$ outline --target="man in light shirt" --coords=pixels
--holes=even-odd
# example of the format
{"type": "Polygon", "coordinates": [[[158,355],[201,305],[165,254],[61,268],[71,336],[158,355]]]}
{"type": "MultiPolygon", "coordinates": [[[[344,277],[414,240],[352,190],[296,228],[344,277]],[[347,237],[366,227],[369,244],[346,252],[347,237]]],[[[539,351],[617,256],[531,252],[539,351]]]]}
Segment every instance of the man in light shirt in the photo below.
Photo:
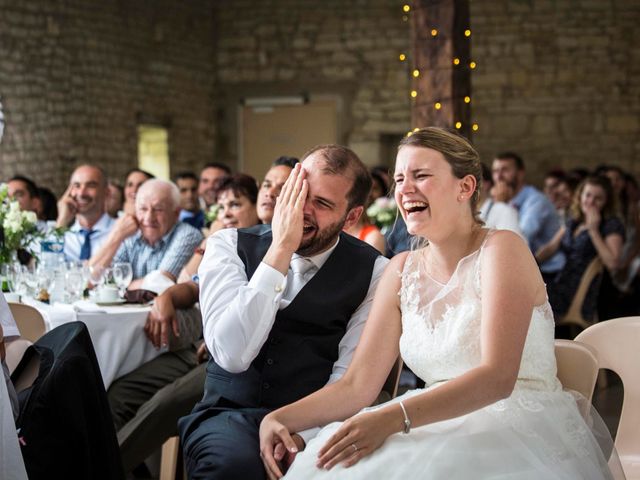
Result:
{"type": "MultiPolygon", "coordinates": [[[[505,152],[497,155],[492,164],[492,174],[495,185],[492,193],[495,201],[507,202],[518,211],[519,226],[533,253],[537,252],[540,247],[547,244],[561,227],[561,223],[554,206],[544,194],[534,187],[525,183],[525,167],[522,158],[514,152],[505,152]]],[[[565,261],[564,255],[560,250],[539,266],[544,279],[547,283],[563,268],[565,261]]]]}
{"type": "Polygon", "coordinates": [[[70,260],[87,260],[103,245],[115,221],[105,212],[105,200],[108,194],[107,178],[104,172],[100,167],[92,165],[81,165],[75,169],[71,176],[69,186],[58,202],[58,218],[56,222],[56,227],[67,227],[71,225],[64,237],[64,253],[66,258],[70,260]]]}
{"type": "MultiPolygon", "coordinates": [[[[353,152],[342,146],[326,145],[312,149],[293,170],[277,201],[271,227],[265,225],[241,230],[223,230],[210,237],[199,272],[204,338],[212,357],[207,367],[204,397],[190,415],[181,419],[179,425],[186,466],[190,478],[266,478],[257,442],[260,420],[271,410],[295,401],[341,377],[348,367],[370,309],[375,288],[387,260],[370,246],[341,232],[344,227],[354,225],[363,211],[371,186],[371,179],[367,169],[353,152]]],[[[316,430],[295,433],[294,439],[301,451],[316,430]]],[[[293,458],[282,451],[277,457],[287,466],[293,458]]]]}

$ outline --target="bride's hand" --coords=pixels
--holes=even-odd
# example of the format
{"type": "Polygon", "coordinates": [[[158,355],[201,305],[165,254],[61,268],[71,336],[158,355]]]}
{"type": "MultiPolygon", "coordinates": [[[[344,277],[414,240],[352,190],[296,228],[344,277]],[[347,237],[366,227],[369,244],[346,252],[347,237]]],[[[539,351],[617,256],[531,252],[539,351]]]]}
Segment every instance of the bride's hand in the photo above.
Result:
{"type": "Polygon", "coordinates": [[[292,462],[299,449],[288,430],[285,426],[268,414],[262,421],[260,425],[260,454],[265,467],[266,472],[269,479],[278,479],[284,476],[279,462],[286,458],[288,463],[292,462]]]}
{"type": "Polygon", "coordinates": [[[362,458],[370,454],[380,447],[389,435],[400,429],[394,429],[389,425],[395,425],[394,421],[387,418],[390,409],[381,409],[373,412],[361,413],[344,422],[321,449],[318,453],[318,460],[316,464],[319,468],[329,469],[341,462],[344,467],[349,467],[355,464],[362,458]]]}

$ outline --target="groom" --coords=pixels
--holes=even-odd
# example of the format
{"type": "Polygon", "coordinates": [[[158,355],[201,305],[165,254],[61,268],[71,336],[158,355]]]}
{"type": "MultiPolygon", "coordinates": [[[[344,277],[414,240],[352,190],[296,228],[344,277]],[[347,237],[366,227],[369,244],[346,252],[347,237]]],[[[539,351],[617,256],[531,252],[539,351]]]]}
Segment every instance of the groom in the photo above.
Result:
{"type": "MultiPolygon", "coordinates": [[[[179,420],[179,429],[189,478],[238,478],[257,479],[266,477],[260,456],[258,431],[261,420],[270,411],[297,400],[338,379],[347,369],[370,309],[376,286],[387,260],[366,244],[340,232],[358,221],[371,187],[371,179],[365,166],[351,150],[337,145],[324,145],[310,150],[292,172],[278,199],[271,227],[261,226],[241,230],[229,229],[221,231],[209,239],[203,261],[199,269],[204,338],[212,357],[207,368],[204,397],[191,414],[179,420]]],[[[300,451],[316,430],[297,433],[294,437],[300,451]]]]}

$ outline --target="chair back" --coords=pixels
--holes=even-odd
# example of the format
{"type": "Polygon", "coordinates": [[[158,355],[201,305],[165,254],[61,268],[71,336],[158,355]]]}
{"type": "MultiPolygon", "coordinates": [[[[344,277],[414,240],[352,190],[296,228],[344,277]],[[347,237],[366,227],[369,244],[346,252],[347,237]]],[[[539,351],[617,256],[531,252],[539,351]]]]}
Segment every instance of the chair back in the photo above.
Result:
{"type": "Polygon", "coordinates": [[[8,304],[21,336],[22,337],[32,342],[36,342],[46,331],[46,326],[42,314],[35,308],[31,306],[19,303],[9,302],[8,304]]]}
{"type": "Polygon", "coordinates": [[[22,358],[26,350],[32,343],[32,342],[23,338],[18,338],[6,343],[6,363],[10,374],[14,371],[16,367],[22,358]]]}
{"type": "Polygon", "coordinates": [[[583,329],[587,328],[594,323],[584,319],[582,315],[582,308],[590,286],[595,278],[603,272],[603,264],[599,256],[596,256],[588,266],[582,276],[577,290],[566,314],[559,319],[557,325],[577,325],[583,329]]]}
{"type": "Polygon", "coordinates": [[[564,389],[578,392],[588,400],[581,408],[583,416],[586,414],[590,406],[599,369],[596,350],[587,344],[576,341],[568,340],[555,340],[555,352],[557,367],[557,376],[561,383],[564,389]]]}
{"type": "Polygon", "coordinates": [[[382,391],[388,393],[391,399],[392,399],[396,396],[403,365],[403,361],[400,355],[399,355],[396,360],[384,384],[383,383],[382,391]]]}
{"type": "Polygon", "coordinates": [[[640,325],[640,316],[611,319],[596,324],[581,332],[575,339],[596,348],[600,367],[612,370],[621,378],[624,391],[622,410],[615,440],[615,446],[623,466],[627,478],[640,478],[640,325]]]}

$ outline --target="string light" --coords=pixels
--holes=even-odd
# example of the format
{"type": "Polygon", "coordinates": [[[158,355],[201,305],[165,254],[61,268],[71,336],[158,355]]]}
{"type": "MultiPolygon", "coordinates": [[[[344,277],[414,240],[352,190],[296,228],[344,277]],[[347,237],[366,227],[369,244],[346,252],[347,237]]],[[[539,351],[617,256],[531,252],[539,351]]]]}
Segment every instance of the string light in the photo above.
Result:
{"type": "Polygon", "coordinates": [[[440,102],[436,102],[434,106],[434,107],[436,110],[440,110],[442,108],[442,104],[440,102]]]}
{"type": "Polygon", "coordinates": [[[465,37],[470,37],[471,35],[471,31],[470,29],[466,29],[464,33],[465,37]]]}
{"type": "Polygon", "coordinates": [[[474,123],[472,126],[472,130],[474,131],[478,131],[479,127],[478,124],[474,123]]]}
{"type": "Polygon", "coordinates": [[[414,69],[412,73],[414,75],[412,76],[417,78],[420,74],[419,70],[415,69],[414,69]]]}
{"type": "Polygon", "coordinates": [[[434,38],[435,37],[438,35],[438,30],[434,28],[434,29],[431,30],[431,34],[434,38]]]}
{"type": "Polygon", "coordinates": [[[453,59],[453,64],[455,65],[459,65],[460,63],[460,59],[456,57],[456,58],[453,59]]]}
{"type": "Polygon", "coordinates": [[[462,123],[458,121],[458,122],[455,123],[455,125],[456,129],[460,129],[462,127],[462,123]]]}
{"type": "Polygon", "coordinates": [[[410,94],[412,98],[416,98],[418,94],[418,92],[416,90],[412,90],[410,94]]]}
{"type": "Polygon", "coordinates": [[[477,65],[476,62],[472,61],[469,65],[470,69],[475,69],[477,65]]]}
{"type": "Polygon", "coordinates": [[[469,96],[465,96],[464,98],[464,102],[468,104],[469,103],[471,102],[471,98],[469,96]]]}
{"type": "Polygon", "coordinates": [[[407,13],[410,11],[410,5],[406,4],[403,6],[403,10],[406,14],[407,13]]]}
{"type": "Polygon", "coordinates": [[[407,22],[409,18],[407,15],[403,15],[402,20],[405,22],[407,22]]]}
{"type": "Polygon", "coordinates": [[[401,61],[405,61],[406,59],[406,55],[403,53],[402,52],[399,56],[399,60],[401,61]]]}
{"type": "Polygon", "coordinates": [[[418,127],[417,127],[413,129],[413,132],[417,132],[421,129],[418,127]]]}

